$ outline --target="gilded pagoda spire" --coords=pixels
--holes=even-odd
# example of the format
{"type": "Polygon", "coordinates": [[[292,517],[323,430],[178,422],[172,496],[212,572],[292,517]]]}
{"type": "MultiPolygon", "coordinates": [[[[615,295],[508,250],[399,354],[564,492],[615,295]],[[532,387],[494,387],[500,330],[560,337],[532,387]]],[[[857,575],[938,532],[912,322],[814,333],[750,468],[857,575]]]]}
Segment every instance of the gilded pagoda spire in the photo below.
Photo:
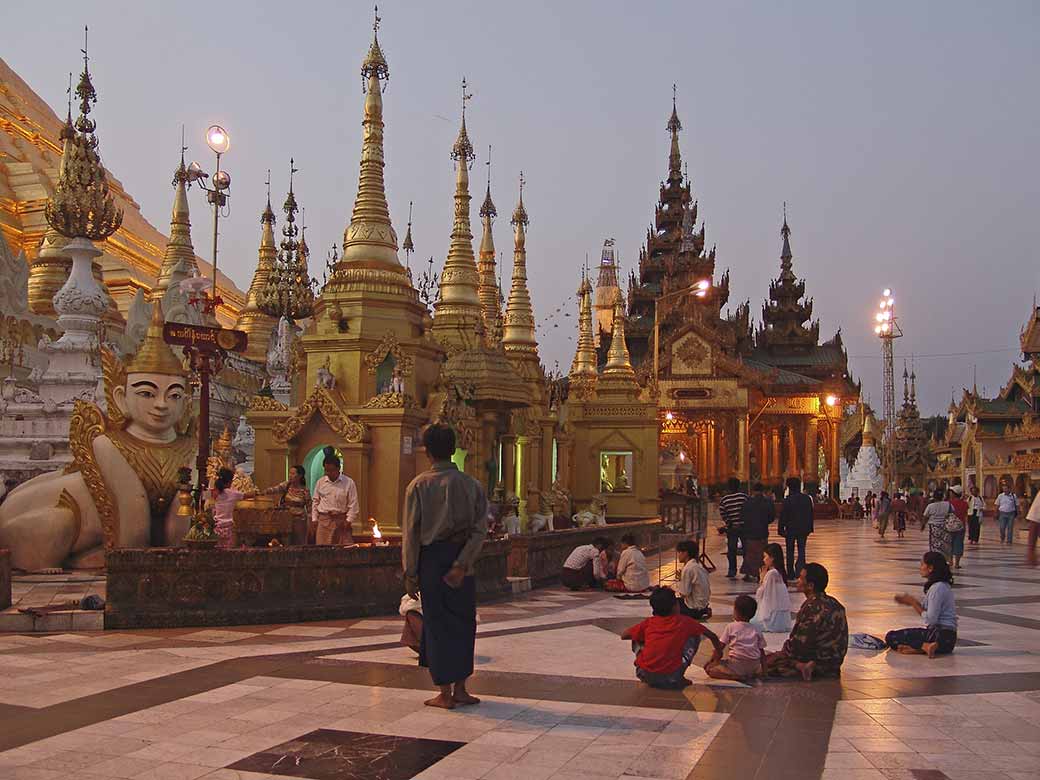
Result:
{"type": "Polygon", "coordinates": [[[444,344],[469,348],[475,345],[474,338],[477,322],[482,319],[481,303],[478,294],[480,279],[473,251],[470,217],[469,168],[475,157],[473,146],[468,136],[465,111],[467,102],[470,98],[465,77],[462,81],[462,118],[459,132],[450,154],[456,165],[456,187],[454,197],[454,214],[450,245],[440,280],[440,297],[435,306],[433,329],[435,336],[444,344]]]}
{"type": "Polygon", "coordinates": [[[682,161],[679,147],[678,134],[682,129],[682,125],[677,113],[677,87],[673,83],[673,110],[666,127],[671,137],[669,159],[669,179],[679,181],[682,179],[682,161]]]}
{"type": "Polygon", "coordinates": [[[631,363],[625,336],[625,321],[622,296],[619,290],[615,300],[611,344],[608,352],[606,365],[604,371],[605,375],[630,376],[634,379],[634,373],[631,363]]]}
{"type": "Polygon", "coordinates": [[[363,138],[358,188],[350,223],[344,233],[342,265],[348,266],[353,262],[378,263],[403,273],[404,269],[399,262],[397,237],[390,220],[383,175],[384,163],[382,93],[389,76],[388,64],[378,41],[379,16],[376,8],[373,40],[360,72],[367,85],[363,124],[363,138]]]}
{"type": "Polygon", "coordinates": [[[571,381],[577,381],[596,378],[597,373],[596,362],[597,364],[592,319],[592,286],[583,267],[582,280],[577,292],[579,299],[579,309],[578,340],[575,354],[569,374],[571,381]]]}
{"type": "Polygon", "coordinates": [[[819,340],[819,321],[811,321],[813,309],[813,299],[805,297],[805,282],[797,278],[793,270],[793,256],[790,243],[791,229],[787,220],[785,202],[781,232],[782,242],[780,275],[770,283],[769,298],[762,311],[762,325],[757,335],[758,346],[777,350],[815,346],[819,340]]]}
{"type": "Polygon", "coordinates": [[[62,133],[65,145],[58,181],[53,195],[46,204],[45,213],[48,224],[60,234],[70,239],[83,238],[93,241],[104,240],[117,231],[122,224],[123,212],[115,205],[97,149],[96,124],[89,116],[92,106],[97,102],[97,94],[89,75],[89,61],[85,44],[83,51],[84,66],[75,92],[80,101],[80,113],[74,125],[75,131],[71,138],[65,138],[68,134],[68,123],[62,133]]]}
{"type": "Polygon", "coordinates": [[[161,300],[172,282],[178,276],[192,276],[197,268],[190,230],[190,216],[186,191],[188,179],[184,156],[185,149],[182,144],[180,163],[174,173],[172,182],[175,192],[171,215],[169,239],[165,250],[156,285],[148,296],[151,301],[161,300]]]}
{"type": "Polygon", "coordinates": [[[277,321],[272,317],[262,312],[258,306],[258,296],[268,283],[274,270],[277,254],[274,232],[276,218],[271,204],[270,189],[270,169],[267,178],[267,197],[265,207],[261,215],[261,235],[257,259],[257,265],[247,293],[247,301],[240,313],[235,325],[236,329],[245,331],[248,335],[248,342],[245,357],[260,362],[265,362],[271,336],[277,326],[277,321]]]}
{"type": "Polygon", "coordinates": [[[496,276],[496,254],[492,231],[493,220],[497,215],[497,210],[493,202],[490,191],[491,169],[491,148],[489,144],[487,166],[488,170],[486,195],[479,213],[482,220],[483,229],[479,255],[478,267],[479,279],[478,296],[480,301],[486,338],[490,346],[495,346],[501,338],[501,326],[502,314],[499,303],[500,293],[496,276]]]}
{"type": "MultiPolygon", "coordinates": [[[[539,363],[533,310],[527,284],[526,261],[526,229],[529,223],[529,219],[523,200],[523,188],[525,181],[521,171],[518,204],[512,215],[511,224],[515,227],[514,240],[514,256],[511,287],[505,313],[503,344],[507,355],[521,359],[533,366],[539,363]]],[[[529,378],[531,374],[523,374],[529,378]]]]}
{"type": "Polygon", "coordinates": [[[794,278],[793,271],[793,255],[790,245],[790,237],[791,231],[786,218],[786,201],[783,210],[783,222],[781,231],[782,239],[781,266],[781,276],[794,278]]]}

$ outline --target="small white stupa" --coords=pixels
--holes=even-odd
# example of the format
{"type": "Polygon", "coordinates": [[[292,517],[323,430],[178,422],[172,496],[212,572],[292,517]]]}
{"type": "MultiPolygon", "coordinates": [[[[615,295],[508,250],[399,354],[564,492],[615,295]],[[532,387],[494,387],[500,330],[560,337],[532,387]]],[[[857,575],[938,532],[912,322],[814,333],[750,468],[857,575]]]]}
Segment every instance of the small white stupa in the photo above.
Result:
{"type": "Polygon", "coordinates": [[[841,499],[844,500],[851,497],[855,492],[861,499],[870,491],[878,494],[883,486],[880,460],[876,446],[876,423],[872,413],[868,413],[865,417],[862,435],[862,444],[858,452],[856,460],[846,479],[841,482],[841,499]]]}

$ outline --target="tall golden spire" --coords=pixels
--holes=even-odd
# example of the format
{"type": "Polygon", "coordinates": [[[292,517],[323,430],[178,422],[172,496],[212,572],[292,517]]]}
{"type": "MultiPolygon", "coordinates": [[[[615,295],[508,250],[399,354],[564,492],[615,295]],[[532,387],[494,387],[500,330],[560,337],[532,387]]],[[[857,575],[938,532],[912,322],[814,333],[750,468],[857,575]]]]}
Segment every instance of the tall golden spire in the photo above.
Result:
{"type": "Polygon", "coordinates": [[[97,94],[90,79],[85,30],[84,67],[75,93],[80,100],[80,114],[75,123],[75,133],[66,145],[57,184],[53,195],[46,204],[45,215],[49,225],[66,238],[84,238],[94,241],[105,240],[122,225],[123,211],[115,206],[97,149],[96,124],[89,116],[92,106],[97,100],[97,94]]]}
{"type": "Polygon", "coordinates": [[[373,29],[373,41],[360,71],[367,84],[363,123],[363,139],[358,189],[350,224],[344,233],[342,265],[347,266],[354,262],[363,262],[391,268],[404,273],[397,254],[397,237],[391,223],[385,192],[383,171],[384,167],[382,93],[385,86],[381,82],[389,80],[389,68],[378,41],[379,16],[377,6],[373,29]]]}
{"type": "Polygon", "coordinates": [[[492,232],[493,221],[497,214],[497,210],[493,202],[490,191],[491,169],[491,148],[489,144],[487,165],[488,171],[486,196],[479,212],[483,226],[478,265],[479,281],[478,296],[480,301],[486,338],[490,346],[495,346],[501,338],[500,328],[502,315],[499,305],[500,293],[496,276],[496,253],[492,232]]]}
{"type": "Polygon", "coordinates": [[[523,191],[524,179],[522,171],[520,177],[520,191],[518,204],[512,216],[511,224],[515,227],[514,242],[514,256],[511,287],[506,308],[503,345],[508,356],[523,360],[528,369],[520,372],[526,378],[531,378],[539,363],[533,310],[527,285],[526,262],[526,228],[529,223],[528,215],[523,202],[523,191]]]}
{"type": "Polygon", "coordinates": [[[258,251],[257,264],[247,295],[247,300],[235,324],[236,329],[245,331],[249,336],[245,355],[248,359],[260,362],[265,362],[271,336],[277,325],[275,318],[265,314],[258,308],[257,298],[259,291],[267,285],[274,270],[277,253],[274,234],[275,218],[270,199],[270,170],[268,170],[266,183],[267,187],[267,198],[265,208],[261,216],[261,237],[258,251]]]}
{"type": "Polygon", "coordinates": [[[569,375],[572,381],[577,381],[595,378],[597,374],[596,363],[597,363],[592,321],[592,286],[583,267],[582,281],[577,292],[579,297],[579,311],[578,338],[576,351],[569,375]]]}
{"type": "Polygon", "coordinates": [[[625,318],[621,294],[619,290],[615,298],[612,335],[611,344],[608,352],[607,361],[604,371],[604,376],[611,376],[623,379],[631,378],[634,383],[635,378],[625,337],[625,318]]]}
{"type": "Polygon", "coordinates": [[[190,218],[186,190],[188,179],[184,156],[185,147],[182,139],[181,160],[174,174],[172,183],[175,190],[175,195],[172,208],[169,237],[157,281],[149,296],[150,301],[162,300],[175,273],[179,272],[190,276],[197,268],[190,230],[190,218]]]}
{"type": "Polygon", "coordinates": [[[475,346],[474,336],[477,324],[482,318],[481,302],[478,296],[479,276],[473,252],[470,216],[469,168],[476,155],[466,129],[465,104],[470,98],[465,77],[462,81],[462,118],[458,136],[452,148],[451,157],[456,163],[456,188],[454,198],[454,214],[450,245],[440,280],[440,297],[435,306],[433,329],[435,336],[445,345],[460,345],[466,348],[475,346]]]}

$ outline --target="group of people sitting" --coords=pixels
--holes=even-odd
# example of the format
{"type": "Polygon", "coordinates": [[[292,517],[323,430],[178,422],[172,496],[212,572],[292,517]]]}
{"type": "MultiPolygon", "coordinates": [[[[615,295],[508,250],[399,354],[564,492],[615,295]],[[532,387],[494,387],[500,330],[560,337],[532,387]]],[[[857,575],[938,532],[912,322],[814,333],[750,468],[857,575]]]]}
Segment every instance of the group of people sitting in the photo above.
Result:
{"type": "MultiPolygon", "coordinates": [[[[792,624],[782,554],[779,545],[773,544],[766,550],[762,581],[755,597],[746,594],[735,597],[731,620],[718,635],[691,613],[680,581],[679,592],[667,587],[655,588],[650,596],[652,616],[625,630],[621,638],[632,642],[637,678],[655,688],[680,688],[690,684],[685,675],[704,638],[712,643],[714,651],[703,667],[710,678],[743,681],[764,677],[813,679],[839,677],[850,642],[845,606],[827,592],[830,577],[824,565],[808,562],[800,571],[795,587],[806,597],[792,624]],[[791,632],[779,650],[768,653],[763,632],[777,632],[786,620],[791,632]],[[775,602],[786,602],[786,614],[781,618],[775,602]]],[[[925,654],[932,658],[952,652],[957,640],[957,620],[952,575],[946,557],[931,550],[922,557],[919,574],[925,579],[923,599],[904,593],[895,596],[896,603],[911,607],[921,616],[924,625],[890,631],[883,640],[875,642],[902,654],[925,654]]]]}
{"type": "Polygon", "coordinates": [[[619,593],[642,593],[650,589],[650,579],[645,558],[633,534],[626,534],[621,538],[619,555],[614,557],[614,542],[606,537],[595,537],[591,543],[576,547],[565,560],[561,573],[561,583],[570,590],[583,590],[597,588],[619,593]]]}
{"type": "MultiPolygon", "coordinates": [[[[667,587],[655,588],[650,597],[652,616],[626,630],[621,637],[634,643],[636,676],[653,687],[678,688],[689,684],[685,674],[705,637],[713,644],[714,652],[703,668],[711,678],[745,681],[755,677],[799,677],[808,680],[818,677],[837,677],[848,648],[849,635],[844,606],[826,592],[829,577],[826,569],[818,563],[808,563],[801,571],[796,586],[807,597],[782,648],[768,653],[762,629],[774,628],[766,623],[777,618],[772,614],[760,614],[761,602],[776,597],[772,592],[777,584],[788,594],[782,578],[783,563],[779,545],[771,545],[776,551],[766,551],[766,559],[774,552],[780,568],[765,568],[758,595],[767,594],[762,600],[746,594],[737,596],[733,604],[732,619],[719,635],[691,615],[680,580],[680,594],[667,587]]],[[[790,623],[789,596],[786,619],[790,623]]]]}

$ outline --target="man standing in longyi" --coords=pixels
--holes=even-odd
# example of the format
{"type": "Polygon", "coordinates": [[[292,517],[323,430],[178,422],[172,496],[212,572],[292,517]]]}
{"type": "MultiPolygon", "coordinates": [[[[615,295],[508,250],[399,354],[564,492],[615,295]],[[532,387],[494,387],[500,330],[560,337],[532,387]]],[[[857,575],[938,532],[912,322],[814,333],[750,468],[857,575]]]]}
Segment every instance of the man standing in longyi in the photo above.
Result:
{"type": "Polygon", "coordinates": [[[408,486],[405,497],[405,512],[402,524],[402,551],[406,591],[413,597],[421,593],[423,620],[419,664],[428,668],[434,683],[441,692],[424,704],[448,709],[480,702],[466,691],[466,681],[473,673],[476,626],[476,586],[473,569],[486,535],[487,498],[479,481],[460,471],[450,459],[456,448],[455,432],[448,426],[435,423],[424,428],[422,439],[428,455],[434,461],[431,469],[417,476],[408,486]]]}

